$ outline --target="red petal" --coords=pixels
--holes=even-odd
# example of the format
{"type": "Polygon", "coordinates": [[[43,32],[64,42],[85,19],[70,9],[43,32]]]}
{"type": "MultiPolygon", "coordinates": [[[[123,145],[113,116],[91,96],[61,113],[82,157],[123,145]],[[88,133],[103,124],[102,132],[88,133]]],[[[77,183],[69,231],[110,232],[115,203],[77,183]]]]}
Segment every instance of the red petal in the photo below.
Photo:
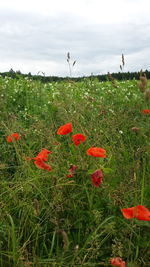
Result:
{"type": "Polygon", "coordinates": [[[72,139],[75,145],[78,146],[80,143],[85,141],[86,139],[86,137],[82,134],[76,134],[72,136],[72,139]]]}
{"type": "Polygon", "coordinates": [[[17,133],[12,133],[11,135],[7,137],[7,142],[12,142],[12,138],[13,139],[19,140],[20,138],[19,134],[17,133]]]}
{"type": "Polygon", "coordinates": [[[135,217],[135,207],[130,207],[132,208],[127,208],[121,209],[122,212],[124,217],[127,219],[130,219],[135,217]]]}
{"type": "Polygon", "coordinates": [[[137,219],[146,221],[150,221],[150,211],[145,207],[141,205],[139,205],[137,206],[138,212],[137,219]]]}
{"type": "Polygon", "coordinates": [[[99,178],[92,178],[92,182],[94,186],[99,187],[101,184],[102,180],[99,178]]]}
{"type": "Polygon", "coordinates": [[[99,157],[106,158],[106,154],[105,156],[106,152],[105,149],[98,147],[92,147],[87,150],[87,154],[92,156],[95,157],[99,157]]]}
{"type": "Polygon", "coordinates": [[[110,261],[111,265],[116,266],[125,267],[126,265],[125,261],[124,261],[119,257],[114,258],[110,259],[110,261]]]}
{"type": "Polygon", "coordinates": [[[137,206],[125,209],[123,209],[121,210],[123,214],[123,215],[126,219],[137,218],[139,220],[150,221],[150,211],[145,207],[141,205],[139,205],[137,206]]]}
{"type": "Polygon", "coordinates": [[[11,135],[13,139],[14,138],[17,140],[21,139],[20,138],[19,134],[18,133],[14,133],[11,135]]]}
{"type": "Polygon", "coordinates": [[[12,139],[9,135],[7,138],[7,142],[11,143],[12,141],[12,139]]]}
{"type": "Polygon", "coordinates": [[[71,132],[72,132],[72,123],[68,123],[64,125],[63,125],[57,130],[57,134],[61,135],[65,135],[71,132]]]}
{"type": "Polygon", "coordinates": [[[145,109],[141,111],[143,112],[141,113],[146,114],[150,114],[150,109],[145,109]]]}
{"type": "Polygon", "coordinates": [[[34,161],[34,163],[38,168],[43,169],[48,171],[52,171],[52,170],[51,166],[47,164],[43,161],[40,159],[36,159],[38,160],[34,161]]]}
{"type": "Polygon", "coordinates": [[[75,171],[77,167],[76,165],[71,165],[68,171],[69,171],[69,174],[67,176],[68,178],[72,178],[74,176],[75,172],[75,171]]]}
{"type": "Polygon", "coordinates": [[[47,161],[48,159],[48,155],[52,153],[52,152],[44,148],[44,150],[43,148],[41,152],[39,152],[39,154],[34,158],[35,160],[40,159],[44,161],[47,161]]]}
{"type": "Polygon", "coordinates": [[[101,184],[103,179],[103,175],[102,170],[96,170],[92,175],[91,173],[92,178],[92,182],[94,186],[99,187],[101,184]]]}

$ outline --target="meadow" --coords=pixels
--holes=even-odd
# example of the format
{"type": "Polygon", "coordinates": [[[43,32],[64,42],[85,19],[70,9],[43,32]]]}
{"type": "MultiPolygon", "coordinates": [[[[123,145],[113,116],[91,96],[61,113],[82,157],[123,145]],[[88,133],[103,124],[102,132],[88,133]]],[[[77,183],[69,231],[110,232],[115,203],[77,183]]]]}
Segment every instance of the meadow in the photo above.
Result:
{"type": "Polygon", "coordinates": [[[143,216],[130,209],[128,214],[123,213],[123,209],[134,207],[145,207],[150,210],[150,113],[142,110],[150,110],[150,99],[140,89],[137,80],[128,81],[100,82],[96,78],[84,79],[80,82],[75,82],[71,80],[59,82],[43,83],[27,78],[12,79],[8,77],[0,78],[0,229],[0,266],[14,266],[25,267],[29,266],[84,267],[116,266],[139,267],[150,267],[150,215],[146,209],[143,216]],[[90,148],[100,148],[102,153],[98,156],[87,153],[90,148]],[[117,266],[110,261],[117,257],[124,262],[117,266]],[[84,135],[84,141],[79,138],[76,143],[72,136],[78,134],[84,135]],[[59,132],[60,127],[69,123],[70,128],[63,128],[69,132],[59,132]],[[45,149],[44,159],[38,154],[45,149]]]}

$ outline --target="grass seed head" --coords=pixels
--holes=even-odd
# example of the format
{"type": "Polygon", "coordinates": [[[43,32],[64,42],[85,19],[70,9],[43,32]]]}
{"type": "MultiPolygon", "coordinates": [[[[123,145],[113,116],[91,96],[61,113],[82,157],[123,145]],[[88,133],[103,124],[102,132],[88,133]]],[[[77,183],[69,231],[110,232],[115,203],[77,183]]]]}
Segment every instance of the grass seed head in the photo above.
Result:
{"type": "Polygon", "coordinates": [[[122,53],[122,64],[124,67],[125,64],[124,55],[122,53]]]}
{"type": "Polygon", "coordinates": [[[147,89],[145,92],[145,100],[150,100],[150,89],[147,89]]]}
{"type": "Polygon", "coordinates": [[[145,92],[145,85],[144,87],[143,83],[139,82],[138,85],[139,88],[142,93],[145,92]]]}
{"type": "Polygon", "coordinates": [[[143,86],[147,86],[148,81],[147,80],[146,75],[142,76],[140,76],[140,80],[143,85],[143,86]]]}

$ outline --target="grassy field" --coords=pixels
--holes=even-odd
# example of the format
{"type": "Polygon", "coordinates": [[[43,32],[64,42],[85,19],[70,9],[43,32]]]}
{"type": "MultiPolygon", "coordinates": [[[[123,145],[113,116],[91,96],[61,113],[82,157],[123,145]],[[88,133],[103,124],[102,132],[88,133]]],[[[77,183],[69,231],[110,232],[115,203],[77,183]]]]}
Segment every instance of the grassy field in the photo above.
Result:
{"type": "Polygon", "coordinates": [[[127,219],[123,216],[121,209],[142,205],[150,209],[150,114],[145,114],[140,111],[150,108],[150,100],[144,98],[144,94],[140,91],[136,80],[116,82],[115,86],[110,82],[100,82],[95,79],[85,79],[81,82],[76,83],[71,81],[50,83],[44,84],[40,82],[21,78],[17,80],[9,78],[0,78],[0,219],[0,266],[17,266],[21,267],[34,266],[70,267],[85,266],[91,267],[110,266],[110,258],[121,257],[128,267],[150,267],[150,221],[135,218],[127,219]],[[51,165],[52,171],[40,168],[35,165],[34,159],[43,148],[53,152],[48,157],[46,164],[51,165]],[[106,151],[106,157],[93,157],[87,154],[87,150],[91,147],[100,147],[106,151]],[[103,174],[102,182],[98,187],[93,184],[91,176],[97,170],[101,170],[103,174]],[[72,122],[72,132],[60,136],[57,132],[60,126],[67,124],[72,122]],[[87,138],[77,146],[73,143],[72,136],[78,133],[82,134],[87,138]],[[7,136],[11,137],[12,133],[18,133],[20,137],[18,141],[13,137],[12,142],[8,142],[7,136]],[[73,164],[77,167],[73,173],[69,170],[73,164]]]}

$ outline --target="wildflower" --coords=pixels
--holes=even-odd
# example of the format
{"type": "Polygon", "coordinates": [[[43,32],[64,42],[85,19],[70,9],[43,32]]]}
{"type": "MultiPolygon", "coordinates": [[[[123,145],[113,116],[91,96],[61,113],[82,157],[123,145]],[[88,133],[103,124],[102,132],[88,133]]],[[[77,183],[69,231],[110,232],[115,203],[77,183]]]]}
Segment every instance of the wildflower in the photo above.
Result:
{"type": "Polygon", "coordinates": [[[136,133],[140,131],[140,128],[136,127],[132,127],[131,130],[136,133]]]}
{"type": "Polygon", "coordinates": [[[87,151],[87,155],[90,155],[94,157],[99,157],[106,158],[106,154],[105,156],[106,153],[105,149],[98,147],[90,147],[87,151]]]}
{"type": "Polygon", "coordinates": [[[57,130],[57,134],[61,135],[65,135],[71,132],[72,132],[72,123],[68,123],[64,125],[63,125],[57,130]]]}
{"type": "Polygon", "coordinates": [[[48,155],[52,153],[52,152],[44,148],[40,151],[42,152],[38,152],[40,153],[34,158],[35,160],[40,159],[44,161],[47,161],[48,159],[48,155]]]}
{"type": "Polygon", "coordinates": [[[86,139],[86,137],[82,134],[76,134],[72,136],[72,139],[75,145],[78,146],[80,143],[85,141],[86,139]]]}
{"type": "Polygon", "coordinates": [[[25,158],[26,160],[30,160],[34,159],[35,160],[40,159],[44,161],[48,161],[48,155],[52,153],[52,152],[44,148],[43,148],[36,157],[32,158],[28,157],[25,158]]]}
{"type": "Polygon", "coordinates": [[[145,109],[141,111],[143,114],[150,114],[150,109],[145,109]]]}
{"type": "Polygon", "coordinates": [[[68,171],[69,171],[69,174],[67,176],[68,178],[72,178],[74,176],[75,172],[75,171],[77,167],[76,165],[71,165],[68,171]]]}
{"type": "Polygon", "coordinates": [[[101,184],[103,179],[103,175],[102,170],[99,169],[97,170],[92,174],[91,173],[92,178],[92,182],[94,186],[99,187],[101,184]]]}
{"type": "Polygon", "coordinates": [[[38,168],[43,169],[48,171],[52,171],[52,170],[51,166],[45,163],[42,159],[39,158],[35,160],[34,163],[38,168]]]}
{"type": "Polygon", "coordinates": [[[137,205],[137,206],[129,208],[125,208],[121,210],[123,214],[123,215],[126,219],[130,219],[135,218],[139,220],[150,221],[150,212],[146,207],[141,205],[137,205]]]}
{"type": "Polygon", "coordinates": [[[124,261],[119,257],[114,257],[116,258],[112,258],[110,261],[111,265],[116,266],[125,267],[126,265],[125,261],[124,261]]]}
{"type": "Polygon", "coordinates": [[[11,143],[13,140],[14,139],[19,140],[20,138],[19,134],[17,133],[13,133],[7,137],[7,142],[11,143]]]}
{"type": "Polygon", "coordinates": [[[34,162],[34,163],[38,168],[50,171],[52,170],[51,166],[45,163],[45,161],[48,161],[48,155],[52,153],[52,152],[44,148],[43,148],[36,157],[32,158],[28,157],[26,157],[26,160],[32,160],[33,158],[34,162]]]}

